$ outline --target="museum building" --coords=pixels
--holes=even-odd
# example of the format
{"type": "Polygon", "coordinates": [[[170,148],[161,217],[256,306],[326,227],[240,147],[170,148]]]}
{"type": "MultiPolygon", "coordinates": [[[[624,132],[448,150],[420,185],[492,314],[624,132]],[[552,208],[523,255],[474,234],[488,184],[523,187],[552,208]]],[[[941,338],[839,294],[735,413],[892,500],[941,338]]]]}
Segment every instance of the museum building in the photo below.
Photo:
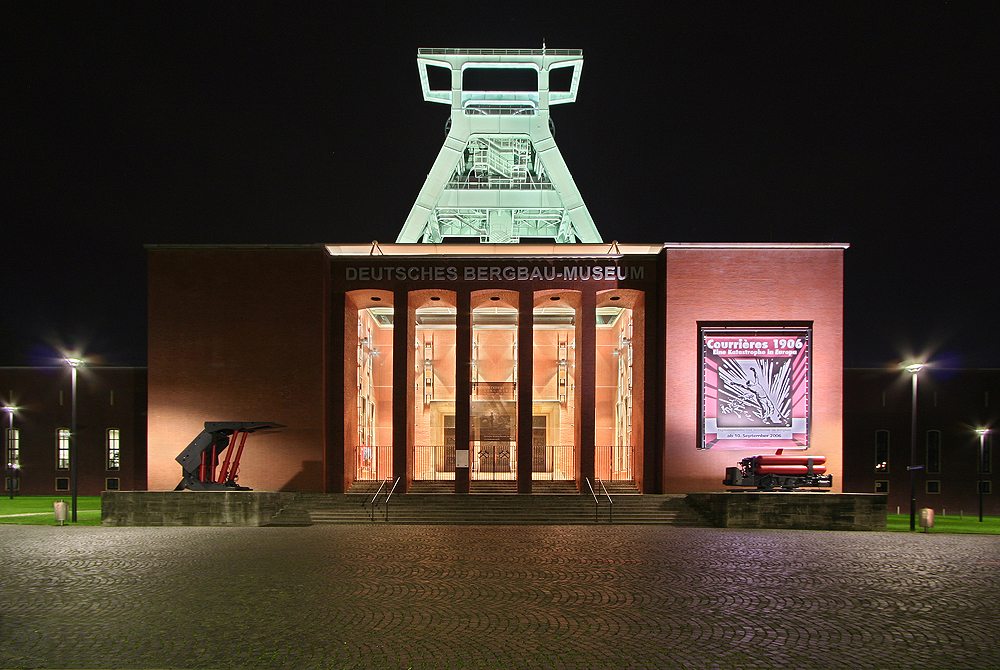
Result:
{"type": "Polygon", "coordinates": [[[362,482],[397,480],[399,492],[575,492],[600,483],[648,493],[720,490],[725,469],[747,455],[785,450],[824,456],[836,490],[842,486],[843,257],[846,243],[617,243],[602,239],[554,140],[549,107],[576,100],[583,60],[580,50],[420,49],[416,58],[425,100],[450,105],[448,135],[394,243],[269,246],[153,246],[149,248],[149,489],[171,489],[181,474],[175,458],[207,421],[268,421],[284,425],[279,431],[254,436],[242,461],[239,483],[258,489],[344,492],[362,482]]]}

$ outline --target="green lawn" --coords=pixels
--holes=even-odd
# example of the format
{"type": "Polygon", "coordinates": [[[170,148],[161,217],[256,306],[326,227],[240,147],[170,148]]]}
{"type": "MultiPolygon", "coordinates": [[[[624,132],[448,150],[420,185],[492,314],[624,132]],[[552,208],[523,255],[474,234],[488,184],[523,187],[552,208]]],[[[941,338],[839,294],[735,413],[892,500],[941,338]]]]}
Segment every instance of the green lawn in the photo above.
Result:
{"type": "MultiPolygon", "coordinates": [[[[0,499],[0,524],[41,525],[57,525],[54,519],[53,502],[57,500],[64,500],[69,504],[71,500],[69,496],[17,496],[12,500],[3,495],[0,499]]],[[[950,516],[935,515],[935,526],[927,532],[934,533],[964,533],[1000,535],[1000,516],[985,516],[981,524],[976,515],[950,516]]],[[[78,525],[100,525],[101,521],[100,496],[78,496],[78,525]]],[[[888,514],[887,519],[887,531],[909,532],[909,514],[888,514]]],[[[919,526],[919,516],[917,522],[917,532],[925,532],[919,526]]]]}
{"type": "MultiPolygon", "coordinates": [[[[984,516],[983,521],[979,523],[977,514],[970,515],[966,514],[964,516],[952,515],[944,516],[935,514],[934,527],[928,530],[929,533],[961,533],[984,534],[1000,534],[1000,517],[994,516],[984,516]]],[[[889,514],[887,518],[887,530],[909,532],[909,514],[889,514]]],[[[919,514],[916,520],[916,532],[924,532],[920,524],[919,514]]]]}
{"type": "MultiPolygon", "coordinates": [[[[6,496],[0,497],[0,524],[39,525],[58,525],[55,521],[53,502],[57,500],[63,500],[71,506],[71,496],[15,496],[13,500],[6,496]]],[[[99,496],[78,496],[77,503],[78,518],[77,525],[101,525],[101,504],[99,496]]],[[[67,520],[67,524],[73,523],[67,520]]],[[[72,516],[69,511],[68,517],[72,516]]]]}

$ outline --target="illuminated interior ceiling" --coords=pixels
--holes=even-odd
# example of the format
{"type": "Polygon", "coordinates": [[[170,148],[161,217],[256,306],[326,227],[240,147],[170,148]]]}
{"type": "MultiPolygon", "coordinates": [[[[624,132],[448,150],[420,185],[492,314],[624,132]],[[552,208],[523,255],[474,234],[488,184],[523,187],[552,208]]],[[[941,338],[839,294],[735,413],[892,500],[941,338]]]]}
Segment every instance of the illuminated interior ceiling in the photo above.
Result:
{"type": "Polygon", "coordinates": [[[555,142],[549,110],[551,105],[575,102],[583,64],[582,49],[419,49],[417,60],[424,100],[452,106],[445,141],[396,240],[402,243],[440,243],[447,238],[478,238],[481,243],[516,244],[524,238],[553,240],[558,243],[597,243],[603,241],[555,142]]]}
{"type": "MultiPolygon", "coordinates": [[[[575,325],[575,312],[572,308],[558,307],[535,308],[533,315],[534,328],[543,329],[564,329],[575,325]]],[[[416,309],[416,324],[419,329],[455,329],[456,309],[447,307],[428,307],[416,309]]],[[[473,311],[473,323],[478,327],[516,327],[518,314],[517,310],[509,308],[478,308],[473,311]]],[[[597,328],[609,328],[615,325],[626,309],[614,307],[597,307],[596,312],[597,328]]],[[[381,328],[392,328],[394,320],[392,307],[375,307],[368,310],[375,324],[381,328]]]]}

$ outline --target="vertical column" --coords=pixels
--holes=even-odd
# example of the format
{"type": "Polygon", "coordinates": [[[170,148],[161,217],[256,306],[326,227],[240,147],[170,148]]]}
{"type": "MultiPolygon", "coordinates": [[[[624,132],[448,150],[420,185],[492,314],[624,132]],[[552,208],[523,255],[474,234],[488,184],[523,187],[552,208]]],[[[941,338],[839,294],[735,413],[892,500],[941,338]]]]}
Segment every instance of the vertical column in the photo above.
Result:
{"type": "MultiPolygon", "coordinates": [[[[667,415],[666,411],[667,357],[667,292],[669,288],[667,284],[667,252],[661,252],[658,257],[656,271],[657,285],[646,292],[647,299],[646,310],[647,319],[655,324],[655,339],[647,344],[647,351],[652,352],[645,363],[647,368],[655,366],[655,378],[647,375],[646,379],[654,379],[652,390],[646,392],[646,404],[654,404],[655,420],[652,443],[647,439],[646,444],[653,452],[655,477],[651,485],[646,482],[643,492],[664,493],[665,486],[667,461],[666,448],[667,415]]],[[[701,420],[700,413],[696,421],[701,420]]]]}
{"type": "Polygon", "coordinates": [[[664,390],[665,386],[664,363],[665,345],[665,324],[657,291],[647,290],[644,295],[643,307],[644,331],[644,369],[640,372],[642,376],[644,404],[642,409],[643,415],[643,484],[641,493],[663,493],[663,456],[665,412],[664,390]]]}
{"type": "Polygon", "coordinates": [[[540,110],[548,111],[550,106],[550,93],[549,68],[544,65],[544,60],[543,58],[542,65],[538,72],[538,83],[539,105],[540,110]]]}
{"type": "Polygon", "coordinates": [[[533,319],[534,293],[530,290],[521,290],[519,294],[518,308],[517,345],[518,361],[516,394],[517,404],[517,489],[519,494],[530,494],[532,490],[532,455],[533,347],[533,319]]]}
{"type": "Polygon", "coordinates": [[[470,364],[472,353],[472,324],[471,293],[465,289],[459,289],[456,298],[456,361],[455,436],[456,460],[455,493],[469,494],[470,472],[471,394],[470,364]]]}
{"type": "Polygon", "coordinates": [[[405,493],[409,484],[407,476],[408,446],[407,403],[408,391],[413,382],[410,377],[412,366],[411,356],[412,346],[408,336],[409,331],[408,324],[410,317],[409,312],[408,293],[407,289],[395,289],[393,293],[393,311],[394,325],[393,329],[392,400],[392,443],[393,481],[399,477],[403,478],[395,493],[405,493]]]}
{"type": "Polygon", "coordinates": [[[349,484],[345,479],[345,451],[353,446],[346,438],[346,413],[352,409],[346,402],[347,397],[346,362],[346,295],[340,290],[331,295],[329,317],[329,338],[327,364],[327,376],[326,435],[324,456],[325,468],[323,490],[327,493],[343,493],[349,484]]]}
{"type": "Polygon", "coordinates": [[[461,66],[456,67],[455,63],[451,63],[451,76],[452,98],[451,107],[454,112],[460,112],[462,108],[462,104],[461,100],[463,83],[462,81],[463,71],[461,66]]]}
{"type": "Polygon", "coordinates": [[[582,478],[589,478],[593,484],[595,473],[595,442],[596,420],[595,411],[596,399],[595,379],[596,375],[596,294],[592,289],[585,289],[581,295],[581,340],[578,344],[577,353],[579,360],[579,374],[577,380],[578,386],[582,386],[581,398],[580,433],[580,465],[581,491],[587,491],[586,487],[582,482],[582,478]]]}

